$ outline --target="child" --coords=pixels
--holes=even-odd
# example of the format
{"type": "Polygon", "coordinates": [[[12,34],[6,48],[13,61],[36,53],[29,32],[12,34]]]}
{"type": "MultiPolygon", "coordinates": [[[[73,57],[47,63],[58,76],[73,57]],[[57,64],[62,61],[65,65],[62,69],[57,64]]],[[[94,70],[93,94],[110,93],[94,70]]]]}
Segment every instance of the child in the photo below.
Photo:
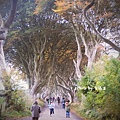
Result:
{"type": "Polygon", "coordinates": [[[68,101],[65,103],[66,116],[66,118],[70,118],[70,105],[68,101]]]}
{"type": "Polygon", "coordinates": [[[55,105],[51,100],[49,105],[50,113],[50,117],[52,113],[53,115],[54,113],[54,109],[55,105]]]}

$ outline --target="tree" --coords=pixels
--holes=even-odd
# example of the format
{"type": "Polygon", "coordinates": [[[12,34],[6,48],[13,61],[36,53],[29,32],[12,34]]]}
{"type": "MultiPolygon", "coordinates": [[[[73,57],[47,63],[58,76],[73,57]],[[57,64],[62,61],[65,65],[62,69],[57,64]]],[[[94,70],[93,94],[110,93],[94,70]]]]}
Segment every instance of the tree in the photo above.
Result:
{"type": "Polygon", "coordinates": [[[70,22],[68,23],[72,23],[71,28],[72,29],[73,29],[75,35],[75,39],[78,47],[77,56],[77,60],[75,61],[74,59],[74,63],[76,70],[77,79],[81,80],[80,79],[84,72],[83,71],[80,67],[82,66],[82,61],[84,60],[87,62],[83,64],[86,66],[90,69],[92,66],[92,64],[95,60],[96,55],[98,46],[100,42],[100,41],[97,37],[92,31],[87,24],[83,19],[82,12],[82,10],[86,3],[84,2],[72,1],[72,2],[63,0],[65,1],[58,1],[55,3],[58,9],[53,11],[60,13],[63,16],[70,22]],[[86,58],[87,60],[84,59],[86,58]],[[79,7],[79,11],[78,9],[79,7]]]}
{"type": "Polygon", "coordinates": [[[94,117],[96,118],[94,119],[104,119],[102,118],[109,119],[114,119],[119,120],[119,114],[118,114],[120,110],[119,106],[120,102],[120,98],[118,94],[120,93],[119,86],[120,88],[119,77],[120,77],[119,72],[120,63],[119,59],[111,58],[107,57],[109,56],[105,56],[93,65],[94,66],[92,70],[87,70],[85,75],[86,76],[82,77],[82,81],[80,82],[79,87],[78,94],[80,95],[82,92],[86,97],[83,103],[85,112],[88,112],[89,116],[94,117]]]}
{"type": "MultiPolygon", "coordinates": [[[[46,88],[43,88],[50,85],[50,84],[54,86],[54,82],[50,82],[53,80],[54,81],[53,75],[55,71],[59,71],[59,67],[62,67],[61,68],[67,64],[71,64],[72,59],[75,58],[76,50],[76,42],[75,44],[73,40],[74,38],[73,32],[69,30],[69,24],[65,21],[62,20],[59,15],[58,15],[53,12],[43,12],[37,15],[33,15],[28,18],[21,19],[22,17],[20,13],[18,12],[19,13],[17,17],[18,21],[22,24],[16,24],[14,25],[18,25],[13,27],[14,32],[13,30],[9,35],[10,39],[6,45],[5,49],[9,48],[10,49],[5,51],[8,51],[5,58],[8,58],[8,61],[13,63],[15,67],[17,67],[23,72],[26,74],[30,84],[29,85],[33,92],[33,94],[36,94],[43,91],[46,88]],[[12,46],[10,46],[10,42],[12,42],[12,46]]],[[[24,10],[23,8],[29,8],[25,6],[27,5],[21,7],[24,10]]],[[[22,14],[26,14],[25,10],[24,13],[22,10],[22,14]]],[[[65,73],[65,68],[64,71],[65,73]]]]}
{"type": "Polygon", "coordinates": [[[4,71],[6,67],[5,66],[4,54],[3,49],[3,42],[6,38],[8,29],[10,26],[14,18],[16,10],[17,0],[13,0],[11,10],[10,16],[9,17],[5,23],[3,23],[2,17],[0,14],[0,57],[1,65],[0,63],[1,67],[1,72],[3,69],[4,71]]]}
{"type": "Polygon", "coordinates": [[[6,38],[8,31],[9,28],[11,24],[12,23],[15,16],[17,3],[17,0],[13,0],[12,2],[10,14],[8,18],[4,24],[1,14],[0,15],[0,80],[3,80],[5,83],[6,79],[5,81],[3,74],[6,74],[7,75],[6,67],[5,62],[5,60],[3,48],[4,42],[6,38]]]}
{"type": "MultiPolygon", "coordinates": [[[[95,60],[96,54],[100,43],[103,43],[103,41],[102,41],[104,37],[102,39],[102,36],[104,36],[107,34],[104,34],[98,37],[98,35],[94,33],[93,29],[91,29],[89,22],[92,21],[91,23],[92,27],[94,26],[94,29],[98,29],[100,31],[98,32],[106,31],[108,34],[107,29],[111,30],[109,28],[105,27],[105,25],[107,26],[105,21],[108,19],[108,21],[111,21],[111,13],[112,15],[115,10],[114,19],[116,15],[116,17],[118,24],[118,14],[114,8],[112,11],[111,7],[113,4],[113,2],[116,7],[116,9],[118,9],[117,4],[119,3],[118,1],[108,2],[102,1],[104,2],[95,2],[95,8],[91,7],[94,4],[89,4],[89,2],[85,1],[80,1],[76,0],[72,1],[66,0],[60,0],[55,2],[56,7],[57,7],[54,11],[61,15],[71,23],[72,22],[73,29],[75,33],[76,40],[78,47],[77,61],[75,62],[74,60],[74,62],[76,69],[76,73],[79,79],[80,77],[81,79],[81,72],[79,66],[80,68],[81,61],[83,56],[81,53],[81,46],[84,46],[85,51],[85,55],[86,55],[88,60],[87,67],[90,68],[92,67],[92,64],[95,60]],[[105,15],[103,9],[100,7],[97,9],[97,6],[103,6],[101,5],[105,4],[106,2],[107,6],[104,6],[106,11],[106,13],[105,15]],[[87,11],[90,7],[91,8],[89,12],[89,14],[88,15],[87,11]],[[87,22],[85,21],[86,19],[87,17],[87,22]],[[97,19],[99,16],[99,20],[97,19]],[[96,24],[93,25],[93,22],[94,23],[96,24]],[[108,11],[110,10],[111,12],[108,11]],[[107,9],[108,8],[110,9],[107,9]]],[[[111,44],[113,48],[119,51],[119,36],[117,31],[117,34],[118,38],[116,37],[117,40],[107,40],[106,38],[106,43],[111,44]]],[[[112,28],[113,30],[113,27],[112,28]]]]}
{"type": "Polygon", "coordinates": [[[54,1],[56,0],[36,0],[35,3],[36,3],[36,7],[34,11],[34,14],[38,14],[43,11],[51,11],[53,6],[54,6],[54,1]]]}
{"type": "Polygon", "coordinates": [[[85,7],[83,14],[85,18],[88,23],[99,37],[103,39],[103,41],[111,46],[113,47],[111,48],[113,48],[120,53],[120,47],[119,47],[112,42],[108,39],[102,36],[99,32],[100,31],[97,31],[95,27],[94,26],[94,25],[89,19],[87,15],[87,10],[88,10],[94,5],[95,1],[96,0],[93,0],[89,5],[85,7]]]}

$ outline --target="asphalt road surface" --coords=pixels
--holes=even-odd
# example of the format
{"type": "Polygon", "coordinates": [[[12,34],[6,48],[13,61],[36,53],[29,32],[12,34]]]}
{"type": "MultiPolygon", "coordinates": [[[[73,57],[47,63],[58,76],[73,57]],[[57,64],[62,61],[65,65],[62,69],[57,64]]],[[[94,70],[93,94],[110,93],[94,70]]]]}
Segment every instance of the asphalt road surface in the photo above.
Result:
{"type": "Polygon", "coordinates": [[[43,111],[42,111],[40,115],[39,120],[83,120],[83,119],[79,117],[72,113],[70,113],[70,118],[66,118],[66,113],[64,108],[63,110],[61,103],[59,106],[57,103],[55,104],[54,115],[53,113],[50,117],[50,114],[49,109],[47,105],[46,106],[43,111]]]}
{"type": "MultiPolygon", "coordinates": [[[[50,117],[50,113],[48,105],[46,104],[44,108],[40,110],[42,111],[41,112],[40,115],[39,120],[86,120],[84,119],[83,119],[72,113],[70,113],[70,118],[66,118],[66,113],[64,108],[63,110],[61,103],[59,106],[56,102],[55,104],[54,115],[53,113],[50,117]]],[[[6,120],[32,120],[32,117],[23,117],[25,118],[21,118],[17,119],[19,118],[9,119],[9,118],[6,120]]]]}

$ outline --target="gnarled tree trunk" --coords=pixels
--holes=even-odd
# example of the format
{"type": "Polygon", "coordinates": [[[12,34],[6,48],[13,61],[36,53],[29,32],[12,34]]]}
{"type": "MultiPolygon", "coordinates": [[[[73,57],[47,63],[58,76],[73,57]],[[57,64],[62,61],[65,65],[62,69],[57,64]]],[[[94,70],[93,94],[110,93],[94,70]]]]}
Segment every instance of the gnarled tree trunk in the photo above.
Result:
{"type": "Polygon", "coordinates": [[[16,12],[17,0],[13,0],[12,3],[10,14],[6,22],[4,24],[3,21],[1,14],[0,17],[0,71],[4,71],[2,70],[6,71],[5,59],[4,54],[3,47],[4,43],[4,39],[5,40],[7,35],[8,29],[13,21],[14,17],[16,12]]]}
{"type": "MultiPolygon", "coordinates": [[[[4,81],[6,81],[6,77],[2,76],[4,75],[7,76],[6,66],[5,61],[4,53],[3,49],[4,41],[6,38],[8,31],[9,28],[11,24],[12,23],[16,12],[17,0],[13,0],[12,3],[10,14],[6,22],[4,24],[3,21],[1,14],[0,15],[0,82],[4,87],[4,81]]],[[[6,100],[7,101],[9,101],[9,97],[7,95],[6,100]]],[[[5,88],[7,88],[6,85],[5,88]]]]}

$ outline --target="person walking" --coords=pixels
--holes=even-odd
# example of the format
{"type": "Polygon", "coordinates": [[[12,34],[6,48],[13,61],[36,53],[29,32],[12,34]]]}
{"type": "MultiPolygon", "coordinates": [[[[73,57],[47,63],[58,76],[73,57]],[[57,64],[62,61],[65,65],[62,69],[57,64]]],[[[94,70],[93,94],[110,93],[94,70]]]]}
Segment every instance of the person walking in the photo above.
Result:
{"type": "Polygon", "coordinates": [[[39,115],[41,112],[40,106],[39,106],[37,101],[35,101],[32,106],[31,108],[32,116],[32,120],[38,120],[39,119],[39,115]]]}
{"type": "Polygon", "coordinates": [[[55,105],[51,100],[49,106],[50,112],[50,116],[55,113],[54,112],[55,105]]]}
{"type": "Polygon", "coordinates": [[[58,97],[57,100],[58,102],[58,106],[60,103],[60,97],[58,97]]]}
{"type": "Polygon", "coordinates": [[[62,108],[65,109],[65,98],[62,98],[62,108]]]}
{"type": "Polygon", "coordinates": [[[70,103],[67,101],[65,104],[66,117],[66,118],[70,118],[70,103]]]}

